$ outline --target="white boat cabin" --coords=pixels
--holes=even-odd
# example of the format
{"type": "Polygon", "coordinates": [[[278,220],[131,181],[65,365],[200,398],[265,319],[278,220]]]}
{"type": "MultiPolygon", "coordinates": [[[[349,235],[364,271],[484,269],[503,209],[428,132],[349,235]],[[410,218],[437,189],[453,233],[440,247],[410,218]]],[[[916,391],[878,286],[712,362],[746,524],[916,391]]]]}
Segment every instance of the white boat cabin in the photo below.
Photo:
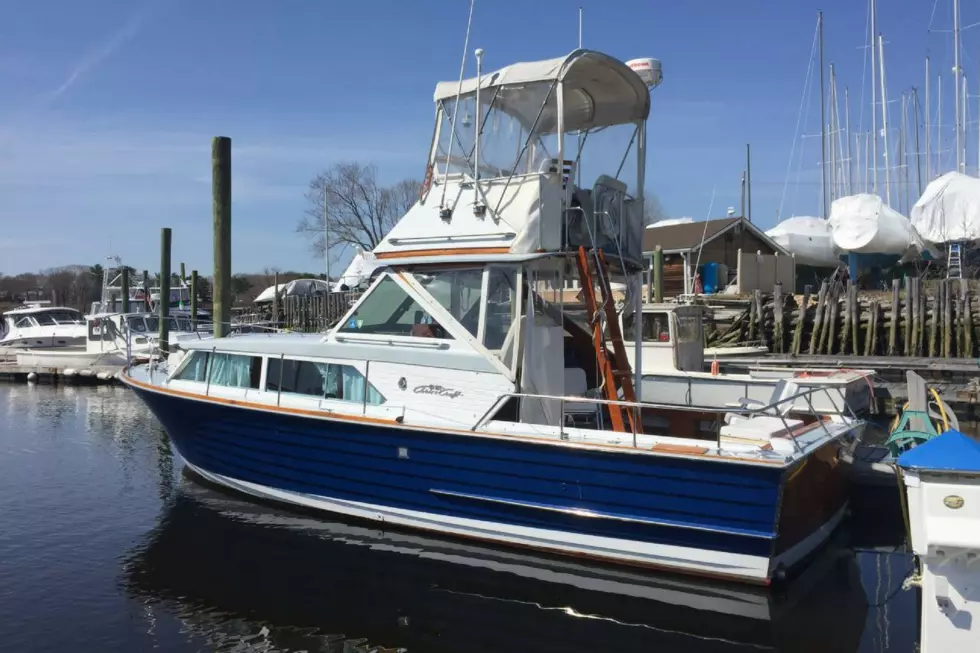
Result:
{"type": "Polygon", "coordinates": [[[84,343],[84,318],[80,311],[67,307],[31,306],[24,308],[11,310],[4,313],[2,325],[0,325],[0,347],[19,348],[41,348],[73,346],[84,343]]]}

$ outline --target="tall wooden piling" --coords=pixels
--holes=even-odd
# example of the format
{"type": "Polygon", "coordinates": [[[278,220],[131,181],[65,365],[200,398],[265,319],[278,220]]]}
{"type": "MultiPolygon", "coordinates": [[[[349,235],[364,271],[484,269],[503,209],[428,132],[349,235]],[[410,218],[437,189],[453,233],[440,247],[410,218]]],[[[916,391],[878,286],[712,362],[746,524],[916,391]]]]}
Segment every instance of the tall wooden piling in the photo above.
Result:
{"type": "Polygon", "coordinates": [[[897,353],[897,339],[900,317],[899,311],[900,307],[899,291],[901,283],[899,279],[893,279],[892,291],[891,314],[891,322],[889,327],[888,356],[895,356],[897,353]]]}
{"type": "Polygon", "coordinates": [[[748,332],[748,339],[751,343],[756,340],[757,306],[755,300],[750,300],[749,309],[748,332]]]}
{"type": "Polygon", "coordinates": [[[960,353],[964,357],[973,357],[974,347],[974,340],[971,299],[969,292],[967,292],[964,298],[964,312],[963,316],[964,320],[964,351],[960,353]]]}
{"type": "Polygon", "coordinates": [[[852,326],[852,353],[859,356],[860,350],[860,329],[861,323],[856,288],[854,284],[849,284],[848,291],[849,314],[852,326]]]}
{"type": "Polygon", "coordinates": [[[187,279],[185,271],[185,264],[186,263],[182,262],[178,265],[180,265],[180,272],[179,276],[181,284],[182,284],[186,283],[186,279],[187,279]]]}
{"type": "Polygon", "coordinates": [[[212,285],[214,325],[214,337],[223,337],[228,334],[231,316],[231,140],[227,137],[214,137],[212,141],[212,176],[214,276],[212,285]]]}
{"type": "Polygon", "coordinates": [[[943,281],[941,286],[943,298],[943,357],[948,358],[953,355],[953,317],[952,288],[949,281],[943,281]]]}
{"type": "Polygon", "coordinates": [[[869,311],[868,323],[865,336],[864,355],[869,356],[873,355],[875,344],[876,346],[875,336],[875,332],[877,320],[878,305],[877,300],[872,300],[870,304],[869,311]]]}
{"type": "Polygon", "coordinates": [[[198,294],[198,270],[191,270],[190,287],[190,300],[191,322],[192,331],[197,331],[198,294]]]}
{"type": "Polygon", "coordinates": [[[939,349],[939,325],[940,305],[939,290],[937,286],[937,291],[932,300],[932,307],[929,320],[930,325],[929,332],[929,336],[928,357],[935,357],[939,349]]]}
{"type": "MultiPolygon", "coordinates": [[[[855,353],[848,350],[852,341],[851,334],[853,323],[851,317],[850,288],[854,286],[849,282],[846,290],[844,300],[844,305],[841,310],[842,324],[842,330],[840,346],[840,354],[855,353]]],[[[828,353],[833,353],[832,346],[828,353]]]]}
{"type": "Polygon", "coordinates": [[[143,296],[144,310],[149,310],[150,305],[149,278],[149,273],[147,270],[143,270],[142,275],[143,292],[143,296]]]}
{"type": "Polygon", "coordinates": [[[909,276],[904,277],[905,294],[904,313],[905,317],[903,333],[904,337],[904,354],[907,356],[911,355],[912,347],[912,328],[913,324],[912,313],[912,293],[913,281],[909,276]]]}
{"type": "Polygon", "coordinates": [[[663,301],[663,288],[664,260],[662,247],[658,244],[655,248],[653,256],[653,267],[652,274],[654,293],[653,298],[655,302],[659,303],[663,301]]]}
{"type": "Polygon", "coordinates": [[[762,298],[760,289],[754,289],[754,302],[756,306],[756,318],[758,334],[762,344],[767,347],[771,347],[771,343],[768,338],[763,319],[764,315],[762,298]]]}
{"type": "MultiPolygon", "coordinates": [[[[121,310],[123,314],[130,313],[130,308],[129,299],[130,289],[129,270],[126,266],[121,269],[121,310]]],[[[104,306],[102,310],[106,310],[104,306]]]]}
{"type": "Polygon", "coordinates": [[[782,292],[782,285],[778,283],[774,285],[773,296],[774,334],[773,348],[776,353],[784,353],[784,336],[785,332],[784,315],[784,302],[782,292]]]}
{"type": "Polygon", "coordinates": [[[820,332],[821,332],[827,297],[828,287],[828,282],[823,281],[818,292],[817,303],[814,320],[809,347],[809,354],[813,355],[818,353],[818,346],[820,342],[820,332]]]}
{"type": "Polygon", "coordinates": [[[161,231],[160,287],[160,292],[158,304],[159,325],[158,338],[158,344],[160,356],[165,357],[169,351],[169,315],[171,268],[171,242],[172,236],[171,229],[164,227],[161,231]]]}
{"type": "Polygon", "coordinates": [[[279,323],[279,308],[280,304],[279,295],[279,281],[278,272],[274,272],[274,291],[272,309],[272,321],[278,329],[279,323]]]}
{"type": "Polygon", "coordinates": [[[799,317],[795,326],[792,345],[792,354],[797,355],[801,354],[801,348],[803,329],[806,320],[807,310],[812,289],[811,285],[805,285],[804,290],[803,298],[799,308],[799,317]]]}
{"type": "Polygon", "coordinates": [[[829,319],[826,321],[821,339],[821,349],[823,353],[830,354],[834,348],[836,324],[839,310],[839,295],[838,286],[834,285],[829,292],[829,319]]]}

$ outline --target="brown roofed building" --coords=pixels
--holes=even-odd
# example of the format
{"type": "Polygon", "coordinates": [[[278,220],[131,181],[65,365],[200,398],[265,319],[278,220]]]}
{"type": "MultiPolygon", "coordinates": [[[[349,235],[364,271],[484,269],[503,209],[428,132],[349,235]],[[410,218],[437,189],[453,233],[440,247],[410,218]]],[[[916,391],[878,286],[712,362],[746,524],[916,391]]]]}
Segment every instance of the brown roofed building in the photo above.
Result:
{"type": "Polygon", "coordinates": [[[725,285],[734,279],[738,266],[738,251],[771,255],[790,256],[789,252],[769,238],[762,230],[741,217],[731,217],[698,222],[676,224],[660,227],[646,227],[643,238],[643,252],[651,258],[656,247],[660,246],[664,253],[664,297],[676,296],[684,293],[684,260],[688,262],[691,278],[695,264],[715,263],[721,266],[725,285]]]}

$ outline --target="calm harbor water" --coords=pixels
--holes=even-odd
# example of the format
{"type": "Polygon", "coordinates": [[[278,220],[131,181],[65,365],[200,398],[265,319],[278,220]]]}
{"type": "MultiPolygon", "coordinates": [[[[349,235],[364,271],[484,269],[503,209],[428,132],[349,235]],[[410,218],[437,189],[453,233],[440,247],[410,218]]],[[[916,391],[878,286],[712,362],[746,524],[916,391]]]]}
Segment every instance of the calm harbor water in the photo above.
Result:
{"type": "Polygon", "coordinates": [[[912,562],[903,549],[901,524],[880,514],[889,495],[866,500],[839,539],[778,595],[735,585],[710,585],[679,578],[605,567],[406,532],[383,531],[369,524],[338,521],[255,504],[206,486],[186,475],[157,423],[125,388],[0,385],[0,651],[331,651],[487,652],[550,651],[757,651],[912,652],[918,637],[918,595],[898,589],[912,562]]]}

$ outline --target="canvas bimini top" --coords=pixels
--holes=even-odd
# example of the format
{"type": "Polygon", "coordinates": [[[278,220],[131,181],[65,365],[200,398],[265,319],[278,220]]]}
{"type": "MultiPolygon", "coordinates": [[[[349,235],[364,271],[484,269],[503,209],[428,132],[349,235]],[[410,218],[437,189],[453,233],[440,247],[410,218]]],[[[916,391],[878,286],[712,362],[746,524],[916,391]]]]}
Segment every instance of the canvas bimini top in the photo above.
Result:
{"type": "MultiPolygon", "coordinates": [[[[608,55],[596,51],[579,49],[565,56],[541,61],[516,63],[480,76],[479,83],[484,102],[493,102],[504,112],[518,119],[527,130],[537,121],[535,132],[550,133],[558,129],[557,111],[545,109],[538,118],[541,107],[541,94],[518,87],[525,85],[562,83],[563,87],[564,131],[575,131],[622,124],[647,118],[650,110],[650,90],[640,77],[626,64],[608,55]],[[506,89],[502,98],[499,89],[506,89]]],[[[478,77],[463,80],[438,82],[433,100],[438,103],[474,93],[478,85],[478,77]]]]}

